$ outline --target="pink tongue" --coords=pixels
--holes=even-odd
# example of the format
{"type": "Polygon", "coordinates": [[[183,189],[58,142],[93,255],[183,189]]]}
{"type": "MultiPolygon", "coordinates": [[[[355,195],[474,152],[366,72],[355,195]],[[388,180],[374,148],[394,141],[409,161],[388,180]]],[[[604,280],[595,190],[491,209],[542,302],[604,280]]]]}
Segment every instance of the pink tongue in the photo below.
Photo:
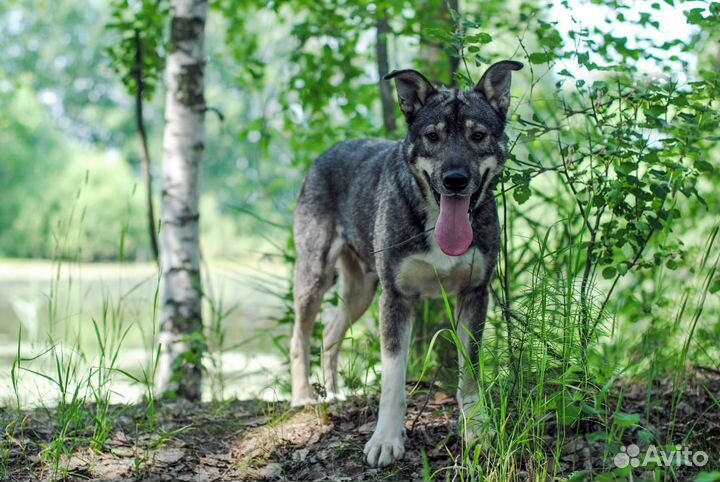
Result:
{"type": "Polygon", "coordinates": [[[453,256],[459,256],[468,251],[473,239],[473,235],[468,213],[470,200],[470,196],[456,196],[448,197],[441,194],[440,209],[440,213],[435,226],[435,239],[441,249],[446,255],[453,256]]]}

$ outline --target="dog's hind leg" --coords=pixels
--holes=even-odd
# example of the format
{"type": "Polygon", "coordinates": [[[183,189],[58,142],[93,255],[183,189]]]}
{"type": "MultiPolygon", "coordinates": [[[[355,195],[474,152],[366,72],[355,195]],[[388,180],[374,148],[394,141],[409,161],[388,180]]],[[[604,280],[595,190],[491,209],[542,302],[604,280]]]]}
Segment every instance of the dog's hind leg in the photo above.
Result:
{"type": "Polygon", "coordinates": [[[297,256],[294,291],[295,319],[291,344],[291,362],[292,406],[301,406],[315,402],[309,382],[309,361],[311,337],[314,323],[321,305],[324,293],[332,286],[335,266],[342,246],[341,238],[337,234],[332,220],[307,216],[296,215],[295,230],[295,239],[297,256]]]}
{"type": "Polygon", "coordinates": [[[377,276],[371,273],[365,273],[361,265],[349,249],[344,249],[340,256],[339,266],[340,299],[337,309],[330,312],[325,324],[323,340],[324,361],[323,365],[324,381],[329,400],[338,398],[338,371],[337,367],[340,350],[347,329],[364,314],[372,301],[378,284],[377,276]]]}

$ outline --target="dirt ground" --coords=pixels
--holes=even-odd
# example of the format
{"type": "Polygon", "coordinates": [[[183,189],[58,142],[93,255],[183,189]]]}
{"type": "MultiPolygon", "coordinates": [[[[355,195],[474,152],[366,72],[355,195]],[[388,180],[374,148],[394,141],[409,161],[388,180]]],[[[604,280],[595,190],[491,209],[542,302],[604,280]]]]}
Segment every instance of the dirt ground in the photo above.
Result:
{"type": "MultiPolygon", "coordinates": [[[[362,447],[374,428],[377,415],[377,399],[354,399],[332,406],[289,411],[286,404],[251,401],[237,401],[194,405],[180,401],[163,403],[158,409],[155,428],[147,427],[147,406],[114,407],[120,414],[103,451],[92,451],[88,445],[93,429],[74,433],[65,444],[66,452],[56,473],[65,481],[196,481],[205,482],[261,480],[274,481],[334,481],[423,480],[424,474],[452,466],[461,448],[456,432],[457,412],[454,398],[432,389],[416,392],[408,401],[406,457],[390,469],[379,470],[367,467],[363,461],[362,447]]],[[[660,438],[668,434],[673,442],[707,450],[711,461],[702,470],[718,470],[720,453],[720,374],[695,372],[687,383],[684,397],[678,405],[675,425],[666,424],[673,394],[671,381],[652,386],[654,404],[647,406],[647,388],[640,383],[623,386],[622,412],[640,415],[640,425],[660,438]]],[[[38,410],[21,414],[0,408],[0,420],[5,428],[2,462],[11,481],[53,480],[53,467],[48,446],[57,430],[54,413],[38,410]]],[[[563,427],[564,439],[562,446],[557,448],[557,425],[548,420],[544,438],[546,453],[560,453],[559,468],[565,478],[585,469],[595,474],[606,472],[617,448],[605,457],[606,445],[591,434],[598,432],[600,421],[587,420],[572,427],[563,427]]],[[[667,480],[694,480],[697,469],[682,467],[667,480]]],[[[518,471],[518,480],[533,478],[531,463],[520,458],[523,468],[518,471]]],[[[637,442],[640,427],[627,430],[622,441],[637,442]]],[[[435,480],[453,480],[453,468],[438,472],[435,480]]]]}

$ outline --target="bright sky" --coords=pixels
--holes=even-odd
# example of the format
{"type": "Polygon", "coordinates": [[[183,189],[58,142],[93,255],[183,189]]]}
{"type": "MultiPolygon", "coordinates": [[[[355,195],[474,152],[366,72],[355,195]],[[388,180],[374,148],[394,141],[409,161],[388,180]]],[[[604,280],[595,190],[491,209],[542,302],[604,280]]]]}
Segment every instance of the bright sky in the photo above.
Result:
{"type": "MultiPolygon", "coordinates": [[[[551,11],[551,20],[558,22],[557,27],[566,40],[568,48],[574,46],[573,41],[566,33],[587,28],[591,30],[596,27],[605,32],[610,31],[617,37],[628,37],[628,47],[638,47],[637,38],[649,38],[658,44],[676,39],[689,40],[696,27],[687,24],[683,11],[697,7],[707,8],[707,3],[698,1],[674,1],[674,6],[669,5],[663,0],[638,0],[626,2],[631,7],[621,11],[626,21],[617,21],[619,11],[606,5],[591,3],[587,0],[568,0],[569,9],[555,1],[551,11]],[[651,13],[653,20],[659,21],[659,28],[630,23],[639,20],[643,12],[651,13]],[[658,10],[652,9],[653,2],[659,6],[658,10]]],[[[662,74],[655,61],[642,59],[638,63],[639,70],[650,75],[662,74]]],[[[591,79],[593,75],[573,62],[564,63],[561,68],[566,68],[578,78],[591,79]]],[[[688,61],[691,69],[695,67],[695,60],[693,56],[681,53],[678,49],[672,49],[665,53],[655,52],[655,55],[669,57],[674,54],[688,61]]],[[[687,73],[678,68],[676,70],[679,81],[683,82],[687,80],[687,73]]]]}

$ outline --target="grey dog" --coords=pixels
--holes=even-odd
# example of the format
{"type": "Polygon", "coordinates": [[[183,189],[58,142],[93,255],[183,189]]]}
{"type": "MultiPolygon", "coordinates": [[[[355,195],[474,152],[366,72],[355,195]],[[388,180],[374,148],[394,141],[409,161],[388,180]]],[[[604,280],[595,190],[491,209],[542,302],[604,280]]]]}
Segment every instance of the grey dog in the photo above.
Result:
{"type": "Polygon", "coordinates": [[[399,70],[384,77],[395,81],[400,107],[408,123],[408,133],[402,142],[363,139],[340,142],[319,157],[308,173],[298,199],[294,227],[297,256],[294,292],[295,321],[291,344],[292,406],[300,406],[314,402],[309,379],[309,357],[312,328],[325,292],[339,279],[340,302],[334,315],[326,323],[323,338],[324,351],[323,370],[326,391],[331,398],[337,395],[337,365],[340,346],[349,326],[367,310],[381,282],[380,311],[381,339],[381,396],[377,426],[364,451],[369,465],[383,467],[404,456],[405,383],[413,304],[421,297],[438,297],[442,286],[448,294],[457,294],[456,316],[458,337],[462,341],[457,399],[462,411],[474,407],[478,399],[477,386],[464,359],[477,361],[488,305],[488,286],[498,258],[500,232],[497,208],[492,192],[507,158],[507,137],[504,132],[510,99],[511,73],[522,68],[523,64],[507,60],[491,65],[473,89],[464,90],[436,88],[417,70],[399,70]]]}

